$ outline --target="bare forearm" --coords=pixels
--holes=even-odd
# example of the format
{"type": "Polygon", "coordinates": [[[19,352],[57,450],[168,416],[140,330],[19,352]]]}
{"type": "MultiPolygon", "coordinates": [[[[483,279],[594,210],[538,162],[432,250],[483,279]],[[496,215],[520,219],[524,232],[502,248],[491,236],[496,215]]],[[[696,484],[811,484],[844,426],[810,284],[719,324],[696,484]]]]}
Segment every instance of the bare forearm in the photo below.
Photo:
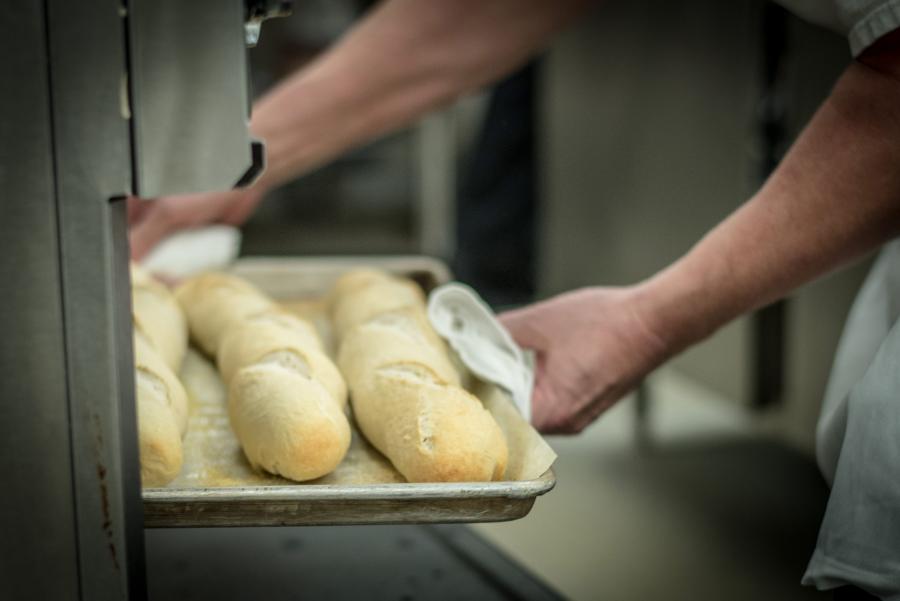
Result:
{"type": "Polygon", "coordinates": [[[565,0],[550,2],[543,0],[442,0],[438,1],[390,0],[382,3],[319,59],[289,78],[255,105],[251,128],[267,142],[269,165],[260,185],[269,189],[325,162],[348,149],[409,122],[462,93],[475,89],[510,71],[541,48],[588,0],[565,0]]]}
{"type": "Polygon", "coordinates": [[[673,353],[703,338],[734,317],[775,300],[799,286],[875,248],[900,233],[900,76],[896,63],[887,70],[876,70],[855,62],[842,76],[828,100],[824,103],[771,178],[753,198],[712,231],[682,259],[641,286],[641,310],[652,330],[663,339],[673,353]]]}

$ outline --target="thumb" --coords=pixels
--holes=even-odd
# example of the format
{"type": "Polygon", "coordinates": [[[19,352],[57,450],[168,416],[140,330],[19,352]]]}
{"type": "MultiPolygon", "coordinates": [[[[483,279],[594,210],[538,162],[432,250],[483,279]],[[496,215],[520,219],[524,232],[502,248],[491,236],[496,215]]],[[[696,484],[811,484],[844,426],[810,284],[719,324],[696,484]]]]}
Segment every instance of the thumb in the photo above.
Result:
{"type": "Polygon", "coordinates": [[[520,346],[536,350],[541,350],[545,345],[546,339],[536,326],[536,321],[532,307],[525,307],[525,308],[504,312],[499,317],[500,322],[508,331],[513,338],[520,346]]]}

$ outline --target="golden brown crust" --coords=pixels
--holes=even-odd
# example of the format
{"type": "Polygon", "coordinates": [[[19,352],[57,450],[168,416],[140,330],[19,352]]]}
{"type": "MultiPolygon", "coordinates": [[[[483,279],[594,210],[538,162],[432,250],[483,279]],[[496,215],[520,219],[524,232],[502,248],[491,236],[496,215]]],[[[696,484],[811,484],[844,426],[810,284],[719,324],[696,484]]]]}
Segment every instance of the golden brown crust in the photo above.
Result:
{"type": "Polygon", "coordinates": [[[188,410],[188,398],[183,386],[175,373],[179,368],[185,354],[187,345],[187,327],[185,318],[176,300],[167,287],[137,265],[131,265],[136,401],[142,485],[146,487],[164,486],[173,480],[181,469],[183,459],[182,438],[187,428],[188,410]]]}
{"type": "MultiPolygon", "coordinates": [[[[364,283],[358,282],[348,293],[340,295],[334,293],[331,308],[331,316],[335,335],[339,341],[352,328],[382,314],[398,310],[424,308],[424,296],[422,290],[413,282],[396,278],[372,279],[364,283]]],[[[345,278],[351,278],[355,273],[351,272],[345,278]]],[[[345,284],[344,289],[348,288],[345,284]]]]}
{"type": "Polygon", "coordinates": [[[459,387],[432,381],[427,373],[411,371],[402,366],[391,366],[377,370],[371,380],[354,390],[353,400],[356,419],[363,431],[370,434],[371,443],[393,461],[395,466],[410,482],[450,481],[488,481],[501,478],[507,461],[507,447],[500,428],[478,399],[459,387]]]}
{"type": "Polygon", "coordinates": [[[187,280],[177,288],[175,295],[187,318],[191,336],[197,345],[211,357],[215,357],[223,335],[232,324],[252,315],[273,309],[274,303],[249,283],[239,278],[221,273],[207,273],[187,280]]]}
{"type": "Polygon", "coordinates": [[[339,281],[332,295],[333,318],[343,323],[338,362],[350,389],[354,413],[361,430],[373,445],[389,458],[402,475],[412,482],[457,481],[485,481],[502,478],[507,461],[506,441],[498,425],[480,401],[459,386],[460,380],[443,342],[432,329],[425,316],[424,298],[420,291],[410,295],[411,282],[402,282],[390,276],[375,277],[370,271],[357,275],[352,272],[339,281]]]}
{"type": "Polygon", "coordinates": [[[262,355],[279,349],[296,347],[322,351],[322,345],[313,325],[295,316],[282,312],[266,311],[236,323],[222,335],[217,356],[217,363],[226,385],[237,370],[257,361],[262,355]]]}
{"type": "Polygon", "coordinates": [[[346,454],[350,441],[350,430],[346,417],[325,388],[318,382],[278,365],[257,365],[246,367],[237,372],[229,389],[228,405],[231,424],[242,445],[245,454],[252,465],[293,480],[304,481],[320,477],[334,470],[346,454]]]}
{"type": "Polygon", "coordinates": [[[295,369],[307,377],[319,381],[330,393],[335,403],[344,408],[347,403],[347,390],[343,378],[335,365],[321,350],[321,344],[312,325],[292,316],[285,316],[285,319],[276,321],[271,320],[249,319],[234,325],[223,337],[219,349],[218,366],[226,385],[230,383],[235,374],[244,367],[262,362],[291,364],[295,369]]]}
{"type": "Polygon", "coordinates": [[[143,334],[171,369],[177,372],[184,357],[187,347],[187,326],[185,316],[170,290],[138,266],[133,264],[131,269],[132,277],[132,311],[135,329],[143,334]]]}
{"type": "Polygon", "coordinates": [[[362,268],[351,270],[345,273],[338,278],[333,285],[327,301],[332,304],[337,298],[351,294],[360,289],[373,283],[380,282],[390,281],[391,276],[385,272],[375,269],[362,268]]]}
{"type": "Polygon", "coordinates": [[[141,479],[143,487],[161,487],[172,481],[180,472],[183,461],[182,441],[179,427],[166,399],[161,396],[156,388],[143,382],[139,377],[136,392],[137,400],[137,414],[139,426],[139,444],[141,471],[141,479]]]}
{"type": "Polygon", "coordinates": [[[458,373],[444,353],[425,342],[427,338],[423,335],[419,336],[411,335],[394,325],[381,325],[374,321],[360,325],[349,332],[341,342],[338,358],[338,364],[348,383],[356,382],[360,383],[381,367],[404,365],[411,369],[415,366],[420,366],[432,373],[436,382],[459,385],[458,373]]]}
{"type": "Polygon", "coordinates": [[[182,436],[186,432],[189,406],[187,394],[181,382],[152,346],[145,341],[141,336],[135,336],[134,345],[135,373],[139,384],[143,379],[147,385],[155,387],[159,392],[160,398],[171,411],[182,436]]]}
{"type": "Polygon", "coordinates": [[[175,294],[187,313],[192,335],[198,344],[216,358],[220,372],[229,388],[229,413],[232,426],[248,459],[255,467],[299,481],[321,477],[334,469],[346,454],[350,440],[349,422],[343,412],[347,402],[347,391],[343,378],[334,364],[324,353],[321,341],[312,324],[277,308],[273,301],[244,280],[224,274],[205,274],[183,284],[175,294]]]}

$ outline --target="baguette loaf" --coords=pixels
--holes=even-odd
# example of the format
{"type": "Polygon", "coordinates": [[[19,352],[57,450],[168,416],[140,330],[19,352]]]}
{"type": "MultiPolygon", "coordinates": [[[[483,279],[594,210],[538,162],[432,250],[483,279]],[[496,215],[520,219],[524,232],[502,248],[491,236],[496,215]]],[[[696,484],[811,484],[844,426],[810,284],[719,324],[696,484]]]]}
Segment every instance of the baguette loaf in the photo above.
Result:
{"type": "Polygon", "coordinates": [[[382,314],[402,309],[423,309],[425,299],[422,291],[413,281],[385,278],[383,274],[370,270],[365,270],[358,272],[351,272],[337,280],[332,296],[332,308],[331,315],[336,339],[340,340],[354,327],[382,314]]]}
{"type": "Polygon", "coordinates": [[[187,327],[184,315],[174,297],[165,285],[158,281],[137,265],[132,265],[132,308],[134,328],[143,335],[171,369],[176,372],[180,369],[187,347],[187,327]]]}
{"type": "Polygon", "coordinates": [[[147,382],[139,371],[136,376],[137,415],[139,426],[139,445],[142,486],[147,487],[161,487],[172,481],[180,472],[183,461],[183,447],[178,425],[166,399],[154,383],[147,382]]]}
{"type": "Polygon", "coordinates": [[[346,454],[350,441],[349,424],[342,410],[322,384],[289,367],[273,362],[262,362],[241,369],[234,377],[229,388],[228,407],[231,424],[250,463],[267,471],[297,481],[304,481],[320,477],[334,470],[346,454]]]}
{"type": "Polygon", "coordinates": [[[144,338],[136,334],[134,340],[135,373],[150,387],[159,392],[159,396],[170,410],[179,432],[180,437],[184,435],[187,429],[188,415],[188,403],[187,394],[181,382],[156,351],[144,338]]]}
{"type": "Polygon", "coordinates": [[[342,321],[343,333],[339,339],[338,363],[349,387],[354,414],[361,430],[375,447],[390,459],[399,472],[410,482],[461,481],[486,481],[502,478],[507,460],[507,445],[500,428],[479,400],[461,387],[459,375],[448,355],[446,346],[433,330],[425,315],[422,291],[412,291],[410,282],[368,270],[349,273],[337,281],[331,296],[333,319],[342,321]]]}
{"type": "Polygon", "coordinates": [[[237,277],[219,273],[208,273],[187,280],[176,290],[175,295],[187,318],[191,336],[197,345],[212,358],[216,357],[220,341],[230,325],[252,315],[274,309],[274,303],[249,283],[237,277]]]}
{"type": "Polygon", "coordinates": [[[314,379],[321,383],[342,410],[347,404],[347,389],[343,378],[335,365],[324,353],[321,342],[313,326],[306,321],[289,314],[269,311],[248,318],[232,326],[222,338],[218,355],[218,367],[226,385],[230,383],[233,377],[240,369],[258,363],[275,363],[293,369],[305,377],[314,379]]]}
{"type": "Polygon", "coordinates": [[[142,484],[147,487],[164,486],[173,480],[181,470],[183,459],[182,437],[187,429],[188,401],[184,388],[173,370],[178,370],[186,350],[187,332],[184,317],[176,301],[166,287],[139,268],[132,265],[133,292],[134,349],[136,396],[142,484]]]}
{"type": "Polygon", "coordinates": [[[254,466],[293,480],[303,481],[321,477],[336,468],[350,447],[350,426],[344,411],[347,401],[346,384],[333,362],[326,356],[314,327],[304,320],[279,310],[273,301],[247,282],[225,274],[207,274],[186,282],[176,294],[185,310],[194,339],[216,357],[218,368],[228,388],[228,408],[231,425],[249,462],[254,466]]]}
{"type": "Polygon", "coordinates": [[[145,359],[149,356],[155,356],[154,364],[163,366],[163,375],[148,368],[146,362],[135,370],[141,476],[142,484],[146,487],[164,486],[173,480],[181,470],[183,459],[182,437],[186,422],[180,415],[186,416],[186,405],[183,410],[180,404],[187,402],[183,388],[174,376],[169,377],[168,368],[150,347],[136,337],[134,351],[145,359]]]}

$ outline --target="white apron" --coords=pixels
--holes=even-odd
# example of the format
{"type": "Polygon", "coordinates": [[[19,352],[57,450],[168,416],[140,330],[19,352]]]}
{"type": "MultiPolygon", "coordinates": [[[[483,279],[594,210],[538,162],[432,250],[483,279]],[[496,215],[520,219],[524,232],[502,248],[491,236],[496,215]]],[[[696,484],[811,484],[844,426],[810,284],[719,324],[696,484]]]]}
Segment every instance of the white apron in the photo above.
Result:
{"type": "Polygon", "coordinates": [[[802,582],[824,589],[851,583],[883,599],[900,601],[900,240],[894,240],[882,250],[851,309],[836,355],[817,430],[817,459],[823,474],[832,487],[816,548],[802,582]]]}

